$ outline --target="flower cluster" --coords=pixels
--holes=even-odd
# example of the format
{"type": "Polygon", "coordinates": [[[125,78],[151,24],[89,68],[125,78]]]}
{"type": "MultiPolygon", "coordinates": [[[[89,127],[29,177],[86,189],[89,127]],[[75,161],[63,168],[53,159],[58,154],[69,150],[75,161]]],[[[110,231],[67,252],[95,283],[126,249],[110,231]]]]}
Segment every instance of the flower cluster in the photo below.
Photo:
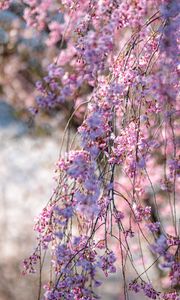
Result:
{"type": "Polygon", "coordinates": [[[105,253],[102,257],[101,255],[98,263],[98,266],[103,270],[106,276],[108,276],[108,273],[115,273],[116,271],[116,266],[115,268],[114,264],[116,260],[116,258],[113,252],[112,251],[108,253],[105,253]]]}
{"type": "Polygon", "coordinates": [[[163,235],[162,235],[157,239],[155,244],[151,245],[151,249],[153,252],[163,256],[163,254],[164,256],[168,247],[167,242],[167,241],[166,237],[163,235]]]}
{"type": "Polygon", "coordinates": [[[145,167],[147,159],[146,160],[147,153],[149,146],[142,132],[140,132],[137,126],[134,122],[131,122],[126,128],[121,130],[120,135],[117,136],[114,140],[114,145],[112,149],[111,157],[109,158],[109,162],[118,164],[123,165],[127,173],[132,178],[137,171],[137,169],[142,169],[145,167]],[[137,147],[139,150],[139,152],[137,152],[137,147]]]}
{"type": "Polygon", "coordinates": [[[158,232],[160,227],[160,222],[154,222],[156,223],[152,223],[146,224],[146,227],[153,233],[158,232]]]}
{"type": "Polygon", "coordinates": [[[179,300],[180,298],[178,295],[176,291],[172,291],[174,292],[168,292],[163,295],[163,299],[166,300],[179,300]]]}
{"type": "Polygon", "coordinates": [[[38,261],[39,261],[41,257],[40,256],[40,252],[38,247],[34,252],[29,258],[24,260],[23,263],[24,268],[23,273],[24,275],[28,273],[36,273],[36,265],[38,261]]]}
{"type": "Polygon", "coordinates": [[[82,140],[82,144],[84,148],[85,149],[90,152],[91,156],[96,158],[100,151],[104,150],[107,146],[107,141],[109,140],[110,124],[108,123],[110,118],[109,116],[104,115],[104,112],[102,108],[99,108],[92,112],[79,128],[78,130],[81,136],[82,140]]]}
{"type": "Polygon", "coordinates": [[[180,280],[180,263],[176,262],[175,261],[172,265],[170,275],[171,282],[172,286],[175,286],[179,284],[180,280]]]}
{"type": "Polygon", "coordinates": [[[49,0],[42,1],[32,0],[34,1],[28,0],[23,1],[29,6],[25,9],[24,16],[28,26],[32,26],[38,29],[39,30],[43,30],[45,26],[47,21],[48,11],[51,5],[51,1],[49,0]]]}
{"type": "Polygon", "coordinates": [[[61,159],[58,163],[59,169],[65,171],[67,178],[74,179],[78,186],[74,188],[73,195],[73,204],[76,209],[86,215],[98,215],[98,204],[97,204],[100,194],[100,182],[96,175],[96,164],[92,160],[89,153],[87,151],[83,151],[79,150],[80,151],[71,151],[68,155],[67,160],[61,159]]]}
{"type": "Polygon", "coordinates": [[[150,218],[151,212],[151,207],[146,207],[144,208],[140,205],[138,205],[134,204],[133,207],[134,212],[135,216],[136,222],[142,222],[143,218],[144,219],[146,220],[150,218]]]}
{"type": "Polygon", "coordinates": [[[158,299],[160,294],[160,292],[158,292],[154,289],[150,283],[141,282],[140,284],[135,281],[129,284],[129,289],[135,292],[136,293],[137,293],[141,291],[149,298],[152,299],[158,299]]]}

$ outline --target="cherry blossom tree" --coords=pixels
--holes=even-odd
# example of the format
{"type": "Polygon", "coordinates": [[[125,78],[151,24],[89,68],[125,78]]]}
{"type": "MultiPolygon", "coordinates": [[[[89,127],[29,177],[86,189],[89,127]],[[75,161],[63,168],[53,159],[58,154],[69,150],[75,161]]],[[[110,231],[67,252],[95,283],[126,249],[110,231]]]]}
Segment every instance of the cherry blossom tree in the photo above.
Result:
{"type": "MultiPolygon", "coordinates": [[[[36,83],[38,93],[35,106],[30,110],[35,114],[44,110],[56,109],[64,103],[71,103],[73,111],[66,127],[62,141],[63,144],[74,116],[80,120],[76,135],[68,143],[65,155],[61,151],[56,165],[55,188],[51,197],[38,218],[35,227],[38,235],[37,247],[31,256],[24,261],[25,272],[33,273],[39,268],[41,274],[47,250],[51,255],[50,278],[46,285],[42,298],[47,300],[74,299],[100,299],[95,289],[101,285],[98,275],[102,271],[106,277],[120,269],[123,279],[121,299],[128,299],[129,290],[152,299],[177,300],[180,287],[180,255],[179,251],[180,241],[180,227],[178,211],[178,175],[179,171],[178,150],[178,98],[179,76],[178,61],[179,21],[180,2],[176,0],[99,0],[64,0],[60,1],[42,0],[24,0],[24,18],[28,26],[32,27],[38,33],[48,29],[47,48],[58,43],[59,53],[46,70],[46,76],[36,83]],[[127,266],[132,268],[133,280],[129,281],[127,274],[127,266]],[[151,273],[153,267],[159,280],[154,282],[151,273]],[[138,258],[133,249],[139,254],[138,258]]],[[[12,1],[1,1],[1,9],[7,9],[12,1]]],[[[41,286],[38,297],[41,298],[41,286]]]]}

